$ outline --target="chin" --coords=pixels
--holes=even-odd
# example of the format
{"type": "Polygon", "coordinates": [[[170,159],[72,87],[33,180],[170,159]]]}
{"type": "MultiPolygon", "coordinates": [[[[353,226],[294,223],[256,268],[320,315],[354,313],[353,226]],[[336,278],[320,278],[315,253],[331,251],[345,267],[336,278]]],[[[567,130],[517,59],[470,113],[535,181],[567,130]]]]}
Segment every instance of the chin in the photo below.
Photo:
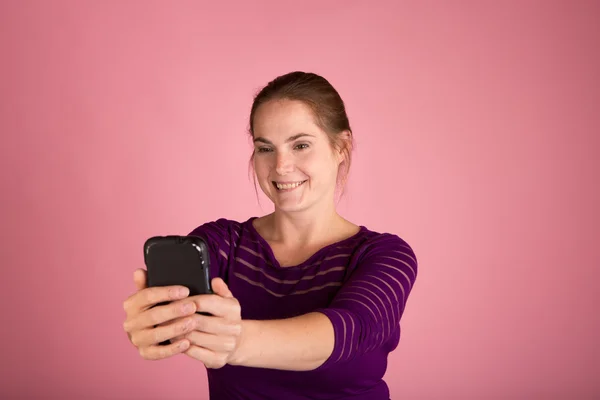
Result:
{"type": "Polygon", "coordinates": [[[306,208],[306,202],[302,199],[280,199],[276,197],[276,193],[274,196],[269,196],[275,208],[281,211],[292,212],[301,210],[306,208]]]}
{"type": "Polygon", "coordinates": [[[275,198],[275,202],[271,197],[275,210],[279,212],[290,213],[299,213],[307,211],[312,209],[316,207],[323,202],[324,199],[319,197],[315,197],[313,192],[313,196],[297,199],[279,199],[275,198]]]}
{"type": "Polygon", "coordinates": [[[275,209],[281,212],[290,213],[294,213],[301,212],[306,210],[310,207],[309,206],[304,204],[289,204],[285,202],[287,204],[281,204],[274,203],[274,205],[275,209]]]}

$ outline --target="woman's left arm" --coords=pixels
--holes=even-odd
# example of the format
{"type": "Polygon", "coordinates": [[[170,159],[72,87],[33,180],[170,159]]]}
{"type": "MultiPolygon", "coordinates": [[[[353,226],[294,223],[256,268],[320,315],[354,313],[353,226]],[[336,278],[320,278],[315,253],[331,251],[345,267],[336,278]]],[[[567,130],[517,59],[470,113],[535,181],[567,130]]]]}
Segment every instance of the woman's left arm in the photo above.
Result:
{"type": "MultiPolygon", "coordinates": [[[[209,342],[207,334],[190,333],[189,338],[194,345],[186,352],[193,357],[203,361],[210,356],[218,356],[218,363],[211,363],[215,368],[226,364],[286,370],[304,371],[325,368],[336,362],[348,360],[359,354],[363,354],[381,345],[394,334],[405,308],[407,299],[416,279],[417,271],[417,262],[413,251],[407,244],[395,235],[383,235],[374,242],[363,256],[361,264],[338,292],[329,307],[297,317],[277,320],[243,320],[229,316],[224,318],[239,327],[239,335],[228,341],[228,346],[219,347],[209,342]]],[[[214,310],[206,301],[205,306],[214,310]]],[[[201,301],[197,308],[202,311],[201,301]]]]}
{"type": "Polygon", "coordinates": [[[272,320],[242,320],[242,333],[239,348],[233,353],[229,364],[274,369],[300,371],[312,370],[323,364],[332,352],[334,348],[334,329],[332,324],[325,314],[314,312],[286,319],[272,320]]]}

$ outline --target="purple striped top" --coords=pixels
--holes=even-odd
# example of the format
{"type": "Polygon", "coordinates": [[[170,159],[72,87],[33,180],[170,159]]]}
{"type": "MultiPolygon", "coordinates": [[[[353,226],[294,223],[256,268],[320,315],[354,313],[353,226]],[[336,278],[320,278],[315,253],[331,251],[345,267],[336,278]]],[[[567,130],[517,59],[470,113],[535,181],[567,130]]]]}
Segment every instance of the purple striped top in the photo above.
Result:
{"type": "Polygon", "coordinates": [[[252,225],[253,217],[244,222],[221,219],[201,225],[189,234],[202,237],[207,241],[210,251],[212,277],[222,277],[241,305],[242,319],[282,319],[317,311],[329,317],[334,327],[335,343],[333,352],[324,364],[311,371],[290,371],[227,365],[220,369],[208,369],[210,400],[249,399],[270,399],[285,400],[308,399],[358,399],[381,400],[390,398],[389,389],[383,378],[386,371],[388,353],[397,347],[400,336],[400,320],[417,274],[417,260],[411,247],[397,235],[372,231],[363,226],[354,236],[322,248],[299,265],[281,268],[269,245],[252,225]]]}

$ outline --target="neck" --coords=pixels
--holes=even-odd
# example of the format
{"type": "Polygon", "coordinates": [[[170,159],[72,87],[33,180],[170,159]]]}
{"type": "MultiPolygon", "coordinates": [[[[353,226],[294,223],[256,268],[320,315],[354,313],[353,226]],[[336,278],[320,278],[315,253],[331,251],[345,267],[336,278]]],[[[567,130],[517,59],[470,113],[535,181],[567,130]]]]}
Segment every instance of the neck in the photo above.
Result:
{"type": "Polygon", "coordinates": [[[306,246],[328,240],[331,235],[341,224],[344,220],[336,211],[333,203],[320,207],[316,206],[309,210],[298,212],[286,212],[276,209],[274,213],[270,216],[271,239],[289,247],[306,246]]]}

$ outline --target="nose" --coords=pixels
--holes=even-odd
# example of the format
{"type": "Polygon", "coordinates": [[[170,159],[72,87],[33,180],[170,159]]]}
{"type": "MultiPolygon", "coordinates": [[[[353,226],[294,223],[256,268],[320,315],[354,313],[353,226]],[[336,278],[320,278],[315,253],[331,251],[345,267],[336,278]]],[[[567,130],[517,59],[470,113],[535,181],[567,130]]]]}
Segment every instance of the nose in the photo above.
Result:
{"type": "Polygon", "coordinates": [[[293,171],[293,163],[291,159],[291,156],[281,152],[282,153],[278,153],[276,161],[276,172],[278,175],[282,175],[282,176],[293,171]]]}

